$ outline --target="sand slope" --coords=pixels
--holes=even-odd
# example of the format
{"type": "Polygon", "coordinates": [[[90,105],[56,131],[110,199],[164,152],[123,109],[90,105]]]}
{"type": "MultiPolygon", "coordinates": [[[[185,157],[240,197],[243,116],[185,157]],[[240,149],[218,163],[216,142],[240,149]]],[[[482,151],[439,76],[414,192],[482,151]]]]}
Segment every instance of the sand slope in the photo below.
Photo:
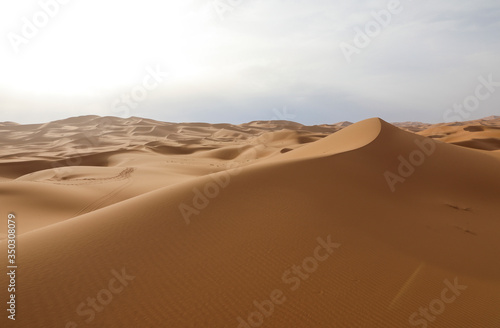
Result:
{"type": "MultiPolygon", "coordinates": [[[[2,325],[21,327],[247,327],[237,319],[246,320],[257,308],[254,302],[261,303],[278,294],[282,304],[275,304],[257,327],[402,327],[422,326],[416,319],[435,327],[500,327],[500,268],[497,249],[500,236],[500,181],[499,158],[490,152],[452,145],[401,130],[379,119],[370,119],[349,126],[321,140],[304,144],[302,137],[322,139],[316,130],[303,131],[292,126],[255,132],[223,146],[211,144],[210,149],[176,153],[132,145],[134,149],[106,155],[106,165],[72,167],[55,178],[52,168],[4,182],[2,194],[24,224],[19,237],[19,320],[13,325],[2,316],[2,325]],[[413,313],[441,298],[447,285],[446,281],[465,287],[430,320],[414,316],[412,325],[409,320],[413,313]],[[110,293],[110,282],[123,269],[129,277],[122,291],[110,293]],[[411,174],[400,175],[401,159],[419,163],[411,174]],[[99,295],[106,304],[93,310],[85,302],[99,295]],[[387,172],[401,176],[392,191],[387,181],[387,172]],[[318,251],[318,238],[331,241],[335,247],[318,251]],[[37,203],[28,205],[21,201],[44,195],[37,203]],[[44,208],[47,214],[36,220],[36,210],[44,208]],[[294,265],[303,265],[300,274],[292,271],[294,265]],[[192,207],[190,216],[179,209],[192,207]],[[310,260],[320,254],[323,260],[310,260]]],[[[182,127],[192,134],[206,135],[211,126],[182,127]]],[[[214,138],[234,138],[229,127],[222,127],[214,138]]],[[[211,143],[200,137],[196,145],[211,143]]]]}

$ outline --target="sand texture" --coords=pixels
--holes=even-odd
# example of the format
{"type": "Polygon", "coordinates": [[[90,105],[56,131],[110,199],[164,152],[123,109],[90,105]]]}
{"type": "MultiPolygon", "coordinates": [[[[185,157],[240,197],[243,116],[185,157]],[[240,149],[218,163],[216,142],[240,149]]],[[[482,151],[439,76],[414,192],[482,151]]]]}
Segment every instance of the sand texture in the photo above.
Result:
{"type": "MultiPolygon", "coordinates": [[[[390,327],[499,328],[500,320],[500,118],[494,117],[475,121],[443,124],[401,123],[393,125],[377,118],[351,123],[310,126],[284,121],[258,121],[245,124],[167,123],[147,119],[86,116],[36,125],[21,125],[10,122],[0,123],[1,264],[6,268],[7,214],[15,212],[17,223],[17,320],[8,320],[5,311],[6,292],[2,292],[1,327],[33,328],[116,327],[235,327],[289,327],[386,328],[390,327]]],[[[0,291],[8,284],[7,275],[0,275],[0,291]]]]}

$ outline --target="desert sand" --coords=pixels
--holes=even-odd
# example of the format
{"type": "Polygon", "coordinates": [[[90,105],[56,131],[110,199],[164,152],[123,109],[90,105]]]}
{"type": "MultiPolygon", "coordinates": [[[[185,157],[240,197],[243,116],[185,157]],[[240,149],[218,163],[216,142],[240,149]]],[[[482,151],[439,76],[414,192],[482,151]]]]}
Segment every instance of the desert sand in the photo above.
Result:
{"type": "MultiPolygon", "coordinates": [[[[1,207],[0,243],[4,271],[7,264],[7,215],[14,212],[17,222],[16,321],[9,320],[3,308],[1,327],[35,328],[114,327],[343,327],[350,328],[399,327],[500,328],[500,117],[467,122],[432,124],[410,122],[391,124],[375,117],[361,122],[308,126],[286,121],[258,121],[245,124],[167,123],[148,119],[84,116],[43,124],[21,125],[11,122],[0,123],[0,181],[1,207]]],[[[4,272],[0,279],[4,307],[6,309],[8,276],[4,272]]]]}

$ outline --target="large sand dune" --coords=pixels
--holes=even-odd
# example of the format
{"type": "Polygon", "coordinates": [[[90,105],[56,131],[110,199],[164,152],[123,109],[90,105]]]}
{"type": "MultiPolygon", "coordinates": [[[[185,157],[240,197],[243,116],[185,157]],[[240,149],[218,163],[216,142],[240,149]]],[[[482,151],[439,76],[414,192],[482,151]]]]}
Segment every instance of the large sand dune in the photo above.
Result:
{"type": "MultiPolygon", "coordinates": [[[[2,327],[342,327],[482,327],[500,328],[500,265],[498,248],[500,237],[500,139],[498,119],[432,126],[406,123],[406,132],[376,117],[353,124],[306,126],[287,121],[254,122],[240,125],[195,123],[175,124],[137,118],[124,119],[89,116],[30,126],[3,123],[0,127],[0,191],[4,216],[15,212],[18,224],[17,321],[1,318],[2,327]]],[[[6,249],[6,222],[0,226],[0,249],[6,249]]],[[[8,283],[5,273],[0,280],[2,291],[8,283]]]]}

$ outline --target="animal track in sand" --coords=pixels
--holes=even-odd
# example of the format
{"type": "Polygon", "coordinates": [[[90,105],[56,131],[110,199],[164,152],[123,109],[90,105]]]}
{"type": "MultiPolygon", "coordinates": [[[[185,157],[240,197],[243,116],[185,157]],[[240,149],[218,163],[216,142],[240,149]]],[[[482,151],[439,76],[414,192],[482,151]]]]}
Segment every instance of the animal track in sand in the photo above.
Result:
{"type": "Polygon", "coordinates": [[[107,202],[113,199],[123,190],[131,184],[131,182],[129,179],[131,175],[135,168],[127,168],[118,174],[113,181],[117,181],[126,179],[127,181],[125,183],[114,189],[110,192],[101,197],[94,201],[89,204],[76,213],[75,216],[78,216],[87,213],[91,212],[100,208],[107,202]],[[122,178],[116,178],[120,176],[122,178]]]}
{"type": "Polygon", "coordinates": [[[123,170],[117,175],[109,177],[99,178],[80,178],[72,179],[64,176],[57,178],[57,171],[55,176],[45,181],[38,181],[41,182],[49,182],[55,184],[74,185],[97,184],[118,181],[128,179],[134,171],[134,168],[128,167],[123,170]]]}
{"type": "Polygon", "coordinates": [[[448,206],[456,210],[465,211],[470,211],[473,209],[469,208],[459,207],[460,206],[449,204],[445,204],[448,206]]]}

